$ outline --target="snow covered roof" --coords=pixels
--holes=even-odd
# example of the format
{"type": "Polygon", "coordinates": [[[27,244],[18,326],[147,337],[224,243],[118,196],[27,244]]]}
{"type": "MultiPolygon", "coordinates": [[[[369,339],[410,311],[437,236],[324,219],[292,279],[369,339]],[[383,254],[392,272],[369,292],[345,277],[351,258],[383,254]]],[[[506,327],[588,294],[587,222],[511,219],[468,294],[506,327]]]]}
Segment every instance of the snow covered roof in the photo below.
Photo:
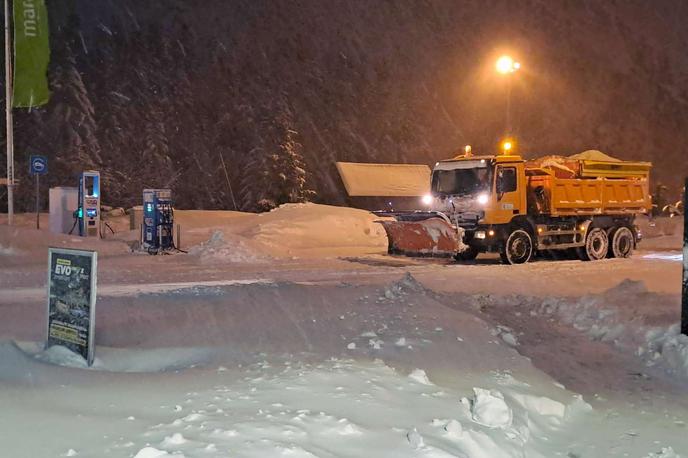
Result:
{"type": "Polygon", "coordinates": [[[381,196],[398,197],[421,196],[429,192],[431,170],[427,165],[411,164],[384,164],[337,162],[336,165],[345,187],[349,196],[381,196]]]}

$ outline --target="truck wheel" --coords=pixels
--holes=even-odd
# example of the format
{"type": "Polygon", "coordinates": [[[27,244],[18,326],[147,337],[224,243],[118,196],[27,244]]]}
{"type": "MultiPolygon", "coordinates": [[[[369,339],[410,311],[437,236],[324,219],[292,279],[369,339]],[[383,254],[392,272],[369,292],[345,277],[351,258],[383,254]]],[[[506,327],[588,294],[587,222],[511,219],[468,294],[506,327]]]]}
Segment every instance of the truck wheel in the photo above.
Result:
{"type": "Polygon", "coordinates": [[[531,258],[533,253],[533,244],[532,239],[529,233],[522,229],[516,229],[511,233],[506,241],[500,249],[500,257],[505,264],[520,264],[528,262],[531,258]]]}
{"type": "Polygon", "coordinates": [[[470,261],[475,260],[479,253],[479,251],[477,248],[469,246],[463,251],[459,253],[455,254],[454,259],[458,261],[470,261]]]}
{"type": "Polygon", "coordinates": [[[584,247],[578,248],[578,253],[581,260],[588,261],[600,260],[606,257],[609,245],[609,242],[607,234],[602,228],[593,228],[588,231],[584,247]]]}
{"type": "Polygon", "coordinates": [[[613,230],[611,234],[611,243],[609,249],[609,253],[610,257],[621,258],[627,258],[631,256],[634,246],[634,238],[632,232],[628,227],[622,226],[613,230]]]}

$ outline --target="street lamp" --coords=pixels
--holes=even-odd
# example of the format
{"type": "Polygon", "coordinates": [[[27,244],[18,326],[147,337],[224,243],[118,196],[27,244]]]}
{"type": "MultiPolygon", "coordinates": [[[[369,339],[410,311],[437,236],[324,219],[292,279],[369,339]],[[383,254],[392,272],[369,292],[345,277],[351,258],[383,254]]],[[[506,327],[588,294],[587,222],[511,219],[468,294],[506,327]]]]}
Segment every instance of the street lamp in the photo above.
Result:
{"type": "Polygon", "coordinates": [[[511,130],[510,102],[511,94],[511,75],[516,72],[521,68],[521,64],[508,55],[502,55],[496,62],[495,67],[498,73],[505,75],[506,79],[507,79],[506,84],[506,132],[509,136],[512,133],[511,130]]]}
{"type": "Polygon", "coordinates": [[[496,63],[496,68],[499,73],[504,74],[514,73],[520,69],[521,65],[519,62],[515,61],[509,55],[504,55],[499,58],[496,63]]]}

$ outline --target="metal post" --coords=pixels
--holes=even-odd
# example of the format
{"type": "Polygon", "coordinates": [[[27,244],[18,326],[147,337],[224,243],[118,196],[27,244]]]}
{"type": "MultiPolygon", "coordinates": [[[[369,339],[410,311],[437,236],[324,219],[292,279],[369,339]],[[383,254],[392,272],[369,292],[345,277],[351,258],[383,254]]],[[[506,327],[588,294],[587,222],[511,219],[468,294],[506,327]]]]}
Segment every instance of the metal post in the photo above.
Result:
{"type": "Polygon", "coordinates": [[[506,86],[507,84],[506,92],[507,90],[506,99],[506,136],[512,136],[511,115],[511,106],[512,78],[512,74],[506,74],[506,86]]]}
{"type": "Polygon", "coordinates": [[[40,216],[40,203],[39,198],[40,200],[39,184],[40,174],[36,173],[35,175],[36,179],[36,194],[35,198],[36,218],[36,229],[40,229],[39,214],[40,216]]]}
{"type": "Polygon", "coordinates": [[[13,225],[14,213],[14,203],[13,199],[14,183],[14,155],[13,132],[12,109],[12,52],[10,30],[10,15],[9,0],[5,0],[4,8],[5,20],[5,81],[6,135],[7,158],[8,220],[8,225],[13,225]]]}
{"type": "Polygon", "coordinates": [[[684,201],[683,209],[684,215],[683,244],[683,266],[682,289],[682,303],[681,326],[681,333],[688,336],[688,213],[686,210],[686,204],[688,204],[688,179],[686,177],[684,191],[684,201]]]}
{"type": "Polygon", "coordinates": [[[218,154],[220,158],[224,172],[224,173],[228,187],[235,211],[239,211],[236,203],[228,174],[222,153],[218,150],[218,154]]]}

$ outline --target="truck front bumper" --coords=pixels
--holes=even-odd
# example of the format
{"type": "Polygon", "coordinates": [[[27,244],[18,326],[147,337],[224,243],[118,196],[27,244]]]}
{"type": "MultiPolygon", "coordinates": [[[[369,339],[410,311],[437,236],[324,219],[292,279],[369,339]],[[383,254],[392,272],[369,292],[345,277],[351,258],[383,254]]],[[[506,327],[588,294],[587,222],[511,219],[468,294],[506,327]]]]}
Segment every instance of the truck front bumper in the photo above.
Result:
{"type": "Polygon", "coordinates": [[[479,225],[472,229],[464,231],[464,243],[482,252],[493,252],[498,251],[501,240],[500,231],[496,228],[486,225],[479,225]]]}

